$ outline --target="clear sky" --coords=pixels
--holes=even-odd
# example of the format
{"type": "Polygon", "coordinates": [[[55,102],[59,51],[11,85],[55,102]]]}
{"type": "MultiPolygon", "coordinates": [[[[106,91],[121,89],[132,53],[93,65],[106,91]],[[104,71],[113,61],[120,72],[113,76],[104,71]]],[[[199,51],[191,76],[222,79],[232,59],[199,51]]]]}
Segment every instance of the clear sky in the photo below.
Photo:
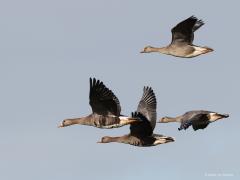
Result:
{"type": "Polygon", "coordinates": [[[0,7],[0,106],[1,111],[0,126],[0,171],[0,180],[63,180],[67,179],[76,180],[99,180],[166,179],[183,179],[187,180],[218,179],[210,175],[220,175],[222,179],[239,179],[240,175],[239,156],[240,148],[239,97],[240,87],[238,78],[240,77],[239,44],[239,34],[240,30],[239,19],[239,1],[235,0],[229,1],[195,1],[191,0],[171,1],[147,0],[149,1],[129,0],[114,1],[110,0],[43,0],[39,1],[27,0],[1,0],[0,7]],[[158,119],[163,116],[175,116],[190,110],[204,109],[230,114],[230,118],[209,125],[207,129],[194,132],[191,127],[188,131],[178,131],[179,124],[156,124],[155,133],[176,137],[176,142],[149,148],[141,148],[123,144],[99,144],[95,143],[103,136],[108,135],[114,136],[123,135],[129,133],[129,127],[107,130],[84,126],[74,126],[61,129],[56,128],[63,119],[83,116],[90,113],[91,109],[88,103],[89,87],[89,77],[95,77],[103,81],[119,98],[122,108],[122,113],[128,115],[136,109],[144,85],[152,86],[156,94],[158,102],[158,119]],[[205,24],[195,34],[195,44],[214,48],[214,52],[191,59],[182,59],[160,54],[139,54],[140,50],[146,45],[161,46],[168,44],[171,39],[170,29],[178,23],[192,15],[204,20],[205,24]]]}

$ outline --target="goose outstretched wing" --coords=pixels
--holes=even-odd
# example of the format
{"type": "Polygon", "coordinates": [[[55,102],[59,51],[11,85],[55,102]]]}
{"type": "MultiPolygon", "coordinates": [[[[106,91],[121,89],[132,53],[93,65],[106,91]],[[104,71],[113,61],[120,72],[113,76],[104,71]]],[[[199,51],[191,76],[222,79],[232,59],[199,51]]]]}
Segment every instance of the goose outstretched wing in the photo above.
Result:
{"type": "Polygon", "coordinates": [[[118,99],[113,92],[104,85],[100,80],[96,80],[95,78],[90,78],[90,90],[89,97],[90,101],[89,103],[92,108],[93,113],[96,113],[102,115],[112,115],[119,116],[121,111],[121,108],[120,103],[118,99]]]}
{"type": "Polygon", "coordinates": [[[172,40],[171,44],[178,43],[192,44],[192,43],[194,39],[194,32],[201,27],[205,23],[201,20],[198,20],[196,17],[192,16],[190,17],[176,25],[171,31],[172,33],[172,40]]]}

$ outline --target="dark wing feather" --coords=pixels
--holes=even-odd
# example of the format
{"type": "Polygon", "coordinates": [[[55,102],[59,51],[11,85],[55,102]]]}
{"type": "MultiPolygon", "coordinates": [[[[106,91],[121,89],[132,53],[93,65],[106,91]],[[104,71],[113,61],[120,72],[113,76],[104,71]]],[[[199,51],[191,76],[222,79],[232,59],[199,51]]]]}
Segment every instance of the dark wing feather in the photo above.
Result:
{"type": "Polygon", "coordinates": [[[137,112],[139,112],[144,116],[148,119],[147,120],[151,123],[153,129],[155,128],[157,115],[156,110],[157,103],[155,95],[151,87],[144,87],[143,92],[144,90],[143,95],[139,103],[137,110],[137,112]]]}
{"type": "Polygon", "coordinates": [[[177,43],[181,43],[192,44],[192,43],[194,39],[194,32],[201,27],[205,23],[201,20],[198,20],[196,17],[192,16],[187,19],[183,21],[178,24],[171,30],[172,32],[172,44],[177,43]]]}
{"type": "Polygon", "coordinates": [[[198,114],[193,116],[192,118],[188,119],[182,121],[181,124],[180,128],[177,128],[180,130],[185,129],[185,130],[190,126],[192,125],[193,129],[196,130],[205,128],[209,123],[208,119],[207,114],[203,113],[205,114],[198,114]]]}
{"type": "Polygon", "coordinates": [[[96,113],[102,115],[112,115],[119,116],[120,114],[121,109],[119,100],[118,99],[111,90],[108,89],[101,81],[97,80],[94,78],[90,78],[90,92],[89,97],[90,101],[89,104],[91,105],[93,113],[96,113]]]}
{"type": "Polygon", "coordinates": [[[205,123],[201,122],[203,123],[196,123],[198,124],[193,123],[192,126],[195,131],[199,129],[204,129],[208,126],[209,122],[203,122],[205,123]]]}
{"type": "Polygon", "coordinates": [[[179,131],[183,129],[185,130],[190,126],[192,125],[192,121],[190,120],[185,120],[187,121],[183,121],[180,126],[180,128],[178,128],[179,131]]]}
{"type": "Polygon", "coordinates": [[[139,122],[138,123],[134,123],[130,125],[130,134],[133,136],[138,137],[142,137],[151,136],[153,133],[153,129],[149,120],[142,114],[138,112],[134,112],[133,114],[132,112],[132,117],[134,118],[138,118],[139,120],[139,122]]]}

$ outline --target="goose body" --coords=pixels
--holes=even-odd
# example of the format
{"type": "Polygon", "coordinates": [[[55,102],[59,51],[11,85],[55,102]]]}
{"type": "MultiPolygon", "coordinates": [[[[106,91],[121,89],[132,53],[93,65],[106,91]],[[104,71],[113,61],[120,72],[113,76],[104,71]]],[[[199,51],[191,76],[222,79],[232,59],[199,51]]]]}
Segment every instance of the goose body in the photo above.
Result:
{"type": "Polygon", "coordinates": [[[183,129],[185,130],[191,126],[195,131],[201,129],[205,129],[210,123],[214,122],[223,118],[227,118],[230,116],[227,114],[222,114],[210,111],[201,110],[197,110],[195,111],[190,111],[185,113],[185,114],[175,117],[176,118],[170,117],[163,117],[159,122],[159,123],[178,122],[181,124],[178,130],[182,130],[183,129]]]}
{"type": "Polygon", "coordinates": [[[77,124],[92,126],[99,128],[107,128],[105,129],[113,128],[117,128],[125,125],[130,124],[136,121],[136,119],[129,117],[120,115],[121,109],[120,103],[118,99],[111,90],[106,87],[101,81],[97,80],[94,78],[90,78],[90,84],[89,103],[92,108],[92,113],[89,115],[85,117],[78,118],[68,119],[63,120],[59,127],[64,127],[77,124]]]}
{"type": "Polygon", "coordinates": [[[156,123],[156,116],[157,118],[156,107],[157,103],[156,102],[156,98],[152,88],[148,87],[144,87],[144,92],[142,98],[139,103],[136,113],[132,113],[132,118],[137,119],[138,119],[138,121],[131,124],[130,127],[130,132],[129,134],[118,137],[113,137],[107,136],[103,137],[99,143],[105,143],[116,142],[121,143],[128,144],[141,147],[154,146],[174,141],[174,138],[162,135],[157,134],[153,134],[153,131],[155,127],[156,123]]]}
{"type": "Polygon", "coordinates": [[[160,48],[158,48],[150,46],[146,46],[143,51],[140,52],[144,53],[159,52],[159,53],[185,58],[190,58],[198,56],[202,54],[205,54],[214,50],[208,47],[203,47],[197,46],[193,44],[194,36],[194,32],[198,29],[204,24],[202,20],[198,20],[196,17],[192,16],[187,19],[183,21],[178,24],[171,30],[172,34],[172,41],[168,46],[160,48]]]}

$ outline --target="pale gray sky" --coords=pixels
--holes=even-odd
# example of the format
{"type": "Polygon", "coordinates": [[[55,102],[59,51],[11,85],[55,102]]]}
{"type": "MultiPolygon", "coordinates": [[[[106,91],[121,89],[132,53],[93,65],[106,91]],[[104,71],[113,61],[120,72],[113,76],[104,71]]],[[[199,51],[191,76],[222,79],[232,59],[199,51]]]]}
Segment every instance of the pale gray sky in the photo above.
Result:
{"type": "Polygon", "coordinates": [[[124,0],[118,1],[104,0],[100,1],[94,0],[43,0],[39,1],[21,0],[3,0],[0,4],[0,80],[1,84],[0,97],[1,120],[0,133],[1,137],[0,144],[0,179],[9,180],[21,179],[26,180],[63,180],[67,179],[76,180],[83,179],[87,180],[112,179],[118,180],[147,179],[183,179],[188,180],[216,179],[216,177],[207,177],[206,174],[229,174],[233,177],[221,177],[221,179],[240,179],[239,156],[240,147],[239,140],[239,97],[240,87],[238,79],[240,63],[238,54],[239,50],[239,1],[235,0],[229,1],[196,1],[190,0],[174,1],[154,1],[124,0]],[[65,118],[78,117],[89,114],[91,110],[88,104],[89,82],[89,77],[95,77],[103,81],[118,97],[122,106],[122,114],[129,114],[136,109],[144,85],[152,86],[157,96],[158,104],[158,118],[165,115],[174,116],[189,110],[204,109],[230,114],[230,118],[211,124],[206,130],[194,132],[191,128],[187,132],[177,130],[179,124],[157,124],[154,132],[175,137],[176,142],[149,148],[140,148],[122,144],[99,144],[95,143],[104,135],[121,135],[129,133],[129,127],[110,130],[105,130],[84,126],[74,126],[62,129],[57,128],[58,123],[65,118]],[[171,39],[170,29],[179,22],[192,15],[204,20],[206,24],[198,30],[195,36],[195,44],[212,47],[216,51],[193,59],[182,59],[159,54],[139,54],[140,50],[146,45],[161,46],[167,44],[171,39]]]}

